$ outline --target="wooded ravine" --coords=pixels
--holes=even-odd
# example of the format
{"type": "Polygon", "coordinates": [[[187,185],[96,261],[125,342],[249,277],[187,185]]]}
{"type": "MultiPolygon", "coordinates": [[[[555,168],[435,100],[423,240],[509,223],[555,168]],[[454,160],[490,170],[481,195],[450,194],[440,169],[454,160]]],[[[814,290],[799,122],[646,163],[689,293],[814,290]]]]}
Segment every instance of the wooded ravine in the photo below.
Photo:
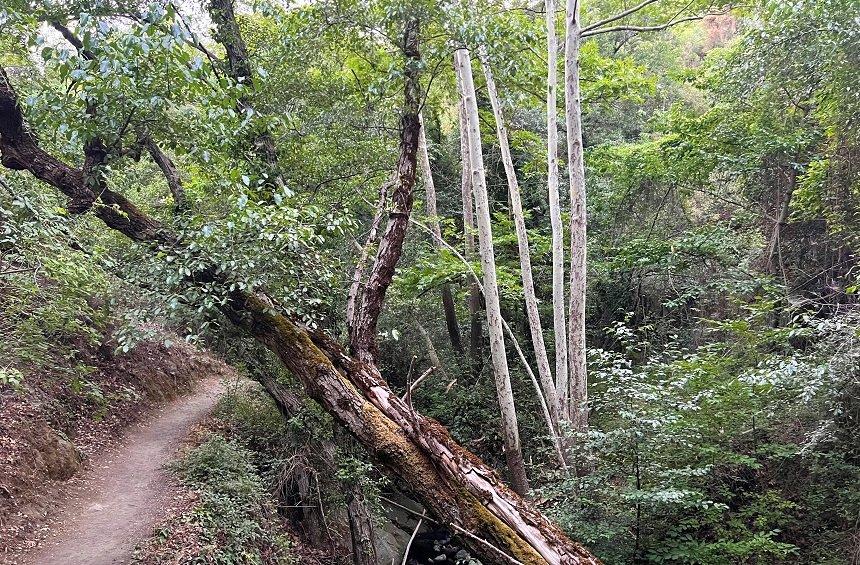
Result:
{"type": "MultiPolygon", "coordinates": [[[[0,551],[14,562],[36,559],[66,497],[75,513],[67,481],[107,461],[100,437],[133,455],[151,413],[196,406],[193,416],[174,415],[185,441],[166,472],[174,503],[147,502],[132,539],[76,538],[72,524],[54,544],[105,544],[104,559],[152,563],[551,563],[859,563],[860,554],[860,315],[856,253],[860,218],[860,4],[855,0],[764,0],[743,4],[719,0],[610,0],[545,2],[338,0],[291,3],[278,0],[6,0],[0,7],[0,434],[0,551]],[[219,377],[225,382],[183,403],[166,402],[195,380],[210,388],[219,377]],[[140,418],[143,431],[126,436],[123,430],[140,418]]],[[[157,500],[137,489],[128,500],[157,500]]]]}

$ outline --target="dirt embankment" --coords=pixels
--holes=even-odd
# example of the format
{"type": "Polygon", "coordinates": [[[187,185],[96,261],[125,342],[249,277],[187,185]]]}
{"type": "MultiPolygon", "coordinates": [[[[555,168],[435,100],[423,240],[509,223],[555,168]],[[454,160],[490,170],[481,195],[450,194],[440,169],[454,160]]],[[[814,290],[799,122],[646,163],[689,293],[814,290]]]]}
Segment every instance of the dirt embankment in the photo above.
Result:
{"type": "Polygon", "coordinates": [[[113,355],[114,344],[97,345],[75,344],[73,356],[66,366],[55,361],[44,368],[21,368],[25,378],[21,387],[0,387],[0,562],[17,562],[16,554],[33,546],[48,533],[44,523],[56,512],[57,501],[68,496],[70,480],[80,474],[101,453],[116,445],[128,427],[158,406],[190,390],[194,381],[234,376],[234,370],[219,360],[178,340],[169,348],[160,340],[144,341],[127,354],[113,355]]]}

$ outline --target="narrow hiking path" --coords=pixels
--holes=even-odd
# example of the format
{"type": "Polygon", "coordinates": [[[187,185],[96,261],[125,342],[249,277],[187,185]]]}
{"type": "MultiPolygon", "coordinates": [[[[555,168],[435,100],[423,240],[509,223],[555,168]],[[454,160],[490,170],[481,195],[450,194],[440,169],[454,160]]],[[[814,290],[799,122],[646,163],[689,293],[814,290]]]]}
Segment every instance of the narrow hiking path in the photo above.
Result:
{"type": "Polygon", "coordinates": [[[50,533],[38,548],[23,557],[22,563],[33,565],[104,565],[130,562],[134,547],[149,535],[161,517],[166,503],[174,492],[174,485],[165,466],[174,459],[178,448],[193,426],[200,421],[211,411],[224,389],[222,381],[215,376],[197,382],[193,391],[156,409],[153,413],[129,429],[118,446],[94,457],[56,513],[48,522],[50,533]]]}

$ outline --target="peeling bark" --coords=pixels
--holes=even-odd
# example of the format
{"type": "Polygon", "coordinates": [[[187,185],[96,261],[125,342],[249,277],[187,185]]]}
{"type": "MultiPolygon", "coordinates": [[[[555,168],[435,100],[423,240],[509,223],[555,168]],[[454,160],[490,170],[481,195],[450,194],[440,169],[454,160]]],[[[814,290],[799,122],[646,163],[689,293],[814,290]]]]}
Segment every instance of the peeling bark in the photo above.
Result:
{"type": "Polygon", "coordinates": [[[416,181],[418,144],[420,131],[419,108],[420,87],[418,83],[418,74],[420,59],[418,48],[418,25],[415,20],[407,24],[403,47],[407,62],[405,72],[406,81],[404,110],[401,120],[400,150],[396,168],[395,183],[392,192],[388,223],[380,241],[375,260],[366,284],[360,291],[360,307],[356,311],[350,345],[352,352],[367,362],[375,362],[378,355],[377,326],[385,295],[394,275],[396,265],[402,253],[402,246],[408,225],[414,199],[413,190],[416,181]]]}

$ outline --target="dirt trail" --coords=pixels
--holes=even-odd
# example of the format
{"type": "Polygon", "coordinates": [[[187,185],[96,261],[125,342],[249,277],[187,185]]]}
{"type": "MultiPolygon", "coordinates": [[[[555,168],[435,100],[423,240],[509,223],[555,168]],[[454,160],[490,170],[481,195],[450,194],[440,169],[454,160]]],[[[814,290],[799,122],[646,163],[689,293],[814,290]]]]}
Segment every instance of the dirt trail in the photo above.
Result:
{"type": "Polygon", "coordinates": [[[174,489],[165,465],[170,462],[190,429],[210,412],[223,390],[222,381],[213,377],[198,382],[193,392],[162,406],[151,415],[128,430],[119,446],[95,457],[58,512],[49,522],[51,532],[41,546],[25,557],[23,563],[34,565],[100,565],[130,563],[134,546],[150,535],[174,489]]]}

